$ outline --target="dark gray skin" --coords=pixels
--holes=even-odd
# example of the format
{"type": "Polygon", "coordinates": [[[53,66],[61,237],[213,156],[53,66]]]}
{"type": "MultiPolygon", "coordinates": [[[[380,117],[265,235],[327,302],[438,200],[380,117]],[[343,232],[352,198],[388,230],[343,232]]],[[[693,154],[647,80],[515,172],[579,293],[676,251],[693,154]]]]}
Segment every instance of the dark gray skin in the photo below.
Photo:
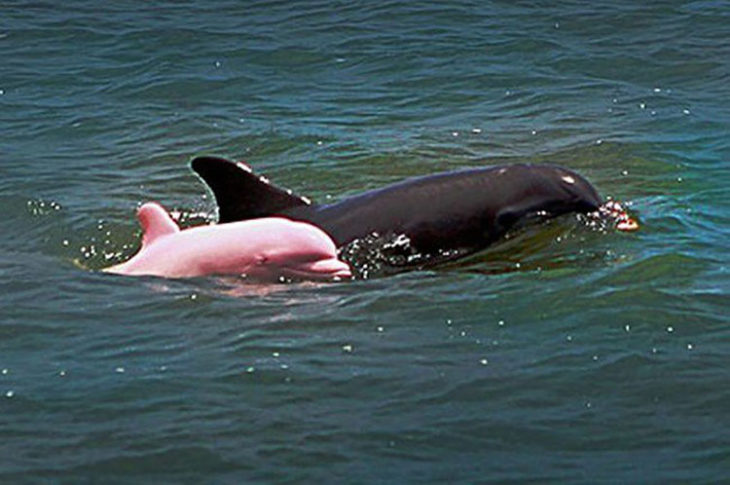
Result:
{"type": "MultiPolygon", "coordinates": [[[[499,239],[514,226],[535,219],[547,219],[571,212],[586,213],[598,210],[602,200],[592,185],[576,172],[558,166],[521,164],[496,166],[442,173],[410,179],[348,198],[334,204],[318,205],[283,189],[272,186],[267,180],[252,173],[247,166],[216,157],[197,157],[192,162],[192,168],[211,188],[219,207],[219,223],[277,215],[314,224],[329,234],[340,248],[374,233],[384,236],[407,235],[412,249],[421,254],[462,256],[482,250],[499,239]]],[[[434,257],[439,261],[454,258],[434,257]]]]}

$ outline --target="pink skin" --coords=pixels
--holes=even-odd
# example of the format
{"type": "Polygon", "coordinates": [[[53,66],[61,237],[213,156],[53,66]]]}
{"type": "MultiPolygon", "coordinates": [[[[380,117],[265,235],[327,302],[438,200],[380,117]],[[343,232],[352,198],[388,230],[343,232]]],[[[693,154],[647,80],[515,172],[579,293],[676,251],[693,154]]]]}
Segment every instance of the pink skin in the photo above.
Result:
{"type": "Polygon", "coordinates": [[[211,275],[242,275],[259,280],[276,281],[281,277],[314,280],[334,280],[351,277],[351,271],[347,264],[337,259],[335,244],[327,234],[313,225],[276,217],[270,217],[245,221],[197,227],[181,230],[162,206],[156,203],[145,203],[138,211],[138,217],[143,230],[142,249],[127,262],[104,269],[105,272],[127,275],[151,275],[172,278],[181,278],[211,275]]]}

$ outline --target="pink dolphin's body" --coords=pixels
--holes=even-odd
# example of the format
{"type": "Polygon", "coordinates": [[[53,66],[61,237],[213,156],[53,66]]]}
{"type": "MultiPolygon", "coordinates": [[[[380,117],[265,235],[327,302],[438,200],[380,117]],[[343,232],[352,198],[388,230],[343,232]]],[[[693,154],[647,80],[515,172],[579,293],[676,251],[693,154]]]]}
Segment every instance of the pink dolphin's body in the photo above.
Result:
{"type": "Polygon", "coordinates": [[[211,275],[244,275],[255,279],[274,280],[282,277],[313,280],[333,280],[351,277],[349,265],[337,259],[335,244],[327,234],[313,225],[276,217],[272,217],[197,227],[181,230],[162,206],[156,203],[145,203],[138,211],[138,217],[143,230],[142,248],[127,262],[104,269],[108,272],[127,275],[152,275],[171,278],[181,278],[211,275]]]}

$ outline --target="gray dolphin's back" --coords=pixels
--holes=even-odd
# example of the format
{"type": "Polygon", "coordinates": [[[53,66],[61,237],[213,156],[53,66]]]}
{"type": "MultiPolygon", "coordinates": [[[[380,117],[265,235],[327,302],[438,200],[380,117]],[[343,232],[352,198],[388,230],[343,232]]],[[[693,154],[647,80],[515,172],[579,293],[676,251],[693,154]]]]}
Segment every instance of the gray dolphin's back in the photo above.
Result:
{"type": "Polygon", "coordinates": [[[495,241],[522,219],[535,216],[548,218],[571,212],[590,212],[598,209],[602,200],[590,183],[575,172],[560,167],[545,165],[509,165],[450,172],[412,179],[354,196],[335,204],[318,206],[301,206],[287,210],[284,214],[309,221],[323,228],[341,246],[371,233],[388,234],[405,234],[417,250],[431,252],[440,249],[479,249],[495,241]]]}

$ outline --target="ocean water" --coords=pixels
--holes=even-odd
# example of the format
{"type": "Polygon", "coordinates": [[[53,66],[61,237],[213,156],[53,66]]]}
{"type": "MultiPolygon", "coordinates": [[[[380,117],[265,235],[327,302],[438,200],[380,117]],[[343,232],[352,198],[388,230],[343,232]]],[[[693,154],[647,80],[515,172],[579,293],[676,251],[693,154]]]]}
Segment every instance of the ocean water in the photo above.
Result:
{"type": "Polygon", "coordinates": [[[0,483],[720,483],[730,477],[730,164],[730,4],[726,1],[662,2],[366,2],[312,1],[10,2],[0,4],[0,422],[0,483]],[[96,270],[131,254],[140,237],[133,211],[143,201],[158,200],[191,224],[216,215],[213,200],[188,167],[191,158],[204,153],[243,159],[275,182],[324,203],[415,175],[500,163],[555,162],[584,174],[603,194],[625,202],[643,227],[634,234],[594,229],[570,216],[527,230],[471,259],[441,268],[334,284],[237,285],[208,279],[174,281],[110,276],[96,270]]]}

